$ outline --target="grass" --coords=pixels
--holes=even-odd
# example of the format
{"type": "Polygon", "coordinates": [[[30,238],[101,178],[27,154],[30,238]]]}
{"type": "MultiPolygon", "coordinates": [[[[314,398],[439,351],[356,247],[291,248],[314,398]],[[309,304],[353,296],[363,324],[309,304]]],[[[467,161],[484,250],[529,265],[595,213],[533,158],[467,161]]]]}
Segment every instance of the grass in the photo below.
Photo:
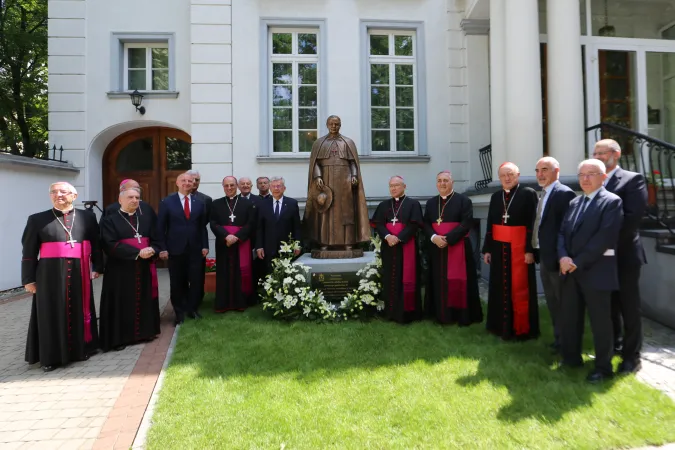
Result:
{"type": "MultiPolygon", "coordinates": [[[[583,381],[588,370],[559,370],[546,346],[551,337],[523,343],[506,343],[486,333],[482,324],[467,328],[443,327],[427,321],[404,326],[378,320],[368,323],[319,324],[311,323],[280,323],[272,320],[257,307],[244,313],[208,314],[199,322],[188,321],[181,328],[178,341],[161,393],[146,446],[150,449],[286,449],[535,448],[622,448],[675,442],[675,403],[663,394],[640,383],[633,377],[620,378],[596,387],[583,381]]],[[[542,330],[551,328],[542,316],[542,330]]]]}

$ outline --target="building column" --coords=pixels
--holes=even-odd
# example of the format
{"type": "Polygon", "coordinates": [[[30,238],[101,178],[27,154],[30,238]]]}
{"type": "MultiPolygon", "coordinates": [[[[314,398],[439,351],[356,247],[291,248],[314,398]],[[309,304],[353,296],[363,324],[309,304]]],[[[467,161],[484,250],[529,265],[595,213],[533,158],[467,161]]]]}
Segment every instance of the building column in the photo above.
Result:
{"type": "Polygon", "coordinates": [[[506,95],[505,91],[506,87],[505,75],[506,47],[505,39],[506,35],[505,20],[505,0],[490,0],[489,59],[490,94],[490,120],[492,159],[492,176],[493,182],[498,180],[497,170],[499,166],[507,159],[506,142],[506,115],[505,105],[506,95]]]}
{"type": "Polygon", "coordinates": [[[578,163],[584,159],[585,151],[584,126],[584,108],[582,58],[580,38],[580,14],[578,0],[547,0],[547,26],[548,32],[547,55],[548,144],[549,154],[560,162],[561,175],[575,175],[578,163]]]}
{"type": "Polygon", "coordinates": [[[522,175],[533,180],[536,161],[543,156],[542,102],[540,50],[537,0],[508,0],[505,4],[505,43],[506,47],[505,76],[505,111],[507,159],[519,166],[522,175]]]}

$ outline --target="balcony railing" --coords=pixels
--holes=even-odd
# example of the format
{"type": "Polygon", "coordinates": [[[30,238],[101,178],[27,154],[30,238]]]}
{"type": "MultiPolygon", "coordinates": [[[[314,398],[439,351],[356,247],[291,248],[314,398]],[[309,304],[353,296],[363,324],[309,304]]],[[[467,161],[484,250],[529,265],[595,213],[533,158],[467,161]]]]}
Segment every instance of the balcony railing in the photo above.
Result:
{"type": "Polygon", "coordinates": [[[479,149],[479,159],[483,175],[483,179],[476,182],[475,187],[476,190],[480,190],[486,188],[492,180],[492,159],[491,144],[479,149]]]}

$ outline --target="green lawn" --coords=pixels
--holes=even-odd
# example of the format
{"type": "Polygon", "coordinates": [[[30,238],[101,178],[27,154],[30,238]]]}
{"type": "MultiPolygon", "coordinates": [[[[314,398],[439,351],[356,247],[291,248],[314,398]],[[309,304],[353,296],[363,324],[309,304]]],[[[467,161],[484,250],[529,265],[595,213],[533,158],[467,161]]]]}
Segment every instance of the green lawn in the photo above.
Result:
{"type": "MultiPolygon", "coordinates": [[[[180,330],[178,342],[160,396],[148,439],[148,449],[293,449],[530,448],[622,448],[675,441],[675,402],[629,376],[595,387],[583,381],[592,363],[582,370],[556,370],[555,359],[546,348],[551,336],[527,343],[505,343],[486,333],[482,324],[469,328],[443,327],[427,321],[404,326],[377,320],[369,323],[316,324],[312,323],[281,323],[271,320],[259,307],[244,313],[206,314],[202,322],[187,321],[180,330]]],[[[543,319],[542,330],[551,328],[543,319]]],[[[207,301],[203,310],[208,311],[212,304],[207,301]]]]}

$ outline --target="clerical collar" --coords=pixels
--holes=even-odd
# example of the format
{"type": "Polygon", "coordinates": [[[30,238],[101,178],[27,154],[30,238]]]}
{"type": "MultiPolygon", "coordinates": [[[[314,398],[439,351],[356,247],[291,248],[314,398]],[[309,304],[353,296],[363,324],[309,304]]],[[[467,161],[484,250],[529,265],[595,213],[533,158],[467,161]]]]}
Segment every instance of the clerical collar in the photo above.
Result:
{"type": "Polygon", "coordinates": [[[454,191],[455,190],[451,191],[447,196],[441,196],[442,199],[445,200],[453,195],[454,191]]]}
{"type": "Polygon", "coordinates": [[[130,216],[134,215],[136,212],[137,211],[131,212],[127,211],[120,207],[120,211],[130,216]]]}
{"type": "Polygon", "coordinates": [[[513,190],[517,190],[519,185],[518,183],[517,185],[515,185],[513,189],[510,190],[504,189],[504,192],[509,193],[513,190]]]}
{"type": "Polygon", "coordinates": [[[236,199],[237,195],[230,197],[228,196],[227,198],[230,200],[232,200],[236,199]]]}
{"type": "Polygon", "coordinates": [[[397,202],[404,199],[405,198],[405,194],[399,197],[393,197],[393,199],[397,202]]]}
{"type": "Polygon", "coordinates": [[[58,212],[59,212],[63,215],[67,215],[68,214],[74,210],[74,207],[71,205],[69,208],[65,209],[62,210],[55,207],[53,209],[58,212]]]}

